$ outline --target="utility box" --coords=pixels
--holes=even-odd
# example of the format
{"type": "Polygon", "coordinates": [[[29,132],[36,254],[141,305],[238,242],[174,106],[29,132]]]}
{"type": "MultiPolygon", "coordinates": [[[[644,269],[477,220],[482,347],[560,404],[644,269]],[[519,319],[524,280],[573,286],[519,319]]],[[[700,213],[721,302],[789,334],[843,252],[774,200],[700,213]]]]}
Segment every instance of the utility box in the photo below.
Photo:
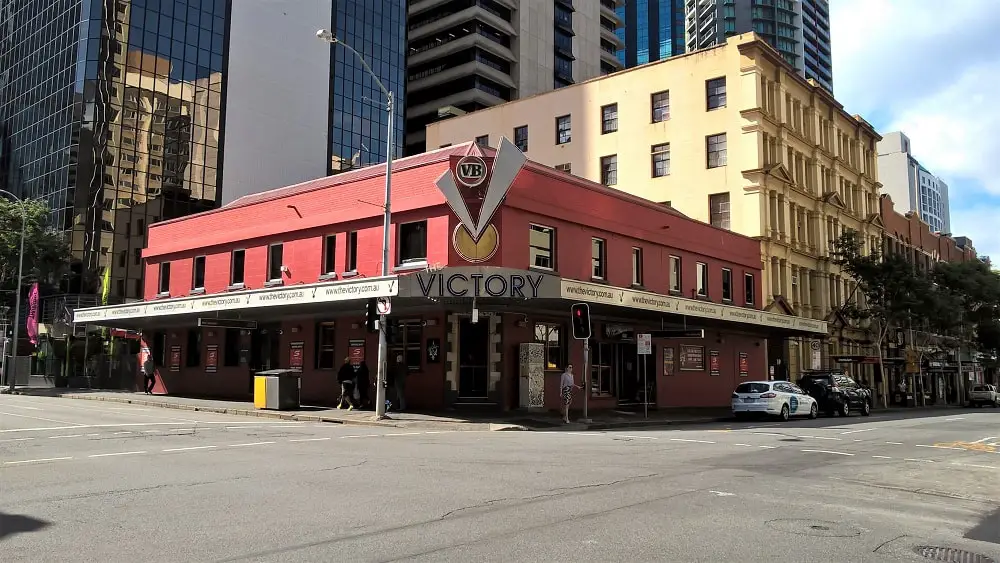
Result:
{"type": "Polygon", "coordinates": [[[300,408],[301,375],[299,371],[290,369],[275,369],[256,372],[254,379],[254,405],[255,409],[280,410],[295,410],[300,408]]]}

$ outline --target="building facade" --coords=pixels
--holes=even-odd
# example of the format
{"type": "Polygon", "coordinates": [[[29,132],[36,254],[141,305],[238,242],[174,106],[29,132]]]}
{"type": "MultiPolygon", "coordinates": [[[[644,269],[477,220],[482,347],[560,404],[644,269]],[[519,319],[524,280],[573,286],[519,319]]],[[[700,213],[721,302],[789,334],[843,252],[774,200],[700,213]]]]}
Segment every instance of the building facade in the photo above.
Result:
{"type": "Polygon", "coordinates": [[[624,46],[618,52],[618,57],[625,67],[630,68],[635,66],[685,53],[685,17],[684,0],[639,0],[619,5],[616,9],[619,18],[625,25],[616,31],[624,46]]]}
{"type": "Polygon", "coordinates": [[[882,191],[909,211],[917,212],[919,216],[933,231],[950,235],[951,231],[948,185],[921,165],[912,153],[910,140],[904,133],[897,131],[885,134],[878,144],[878,161],[882,191]]]}
{"type": "Polygon", "coordinates": [[[340,45],[332,45],[316,39],[317,28],[327,29],[360,54],[395,98],[394,113],[395,158],[403,153],[406,49],[406,3],[377,0],[301,0],[278,2],[271,0],[241,0],[233,4],[228,75],[227,124],[226,171],[229,181],[222,200],[225,204],[247,195],[385,161],[387,152],[388,122],[385,96],[354,53],[340,45]]]}
{"type": "Polygon", "coordinates": [[[129,0],[81,2],[22,2],[6,0],[0,2],[0,130],[6,136],[0,164],[0,183],[23,197],[44,199],[52,209],[52,225],[68,233],[74,260],[69,279],[63,282],[57,303],[43,298],[42,323],[52,322],[64,306],[142,298],[142,252],[146,224],[212,209],[218,204],[221,174],[225,88],[226,38],[230,5],[228,0],[166,1],[150,4],[129,0]]]}
{"type": "MultiPolygon", "coordinates": [[[[461,139],[463,135],[480,135],[492,142],[510,134],[534,160],[676,209],[692,218],[760,240],[767,309],[818,319],[831,319],[833,329],[816,351],[812,342],[790,341],[785,350],[771,349],[772,359],[782,358],[793,376],[805,368],[833,366],[833,357],[857,352],[870,345],[862,331],[848,326],[834,314],[856,296],[852,282],[832,261],[831,245],[846,228],[860,232],[876,247],[882,238],[875,150],[878,134],[863,119],[849,114],[826,90],[802,79],[768,44],[751,34],[731,38],[725,45],[668,59],[540,96],[428,126],[428,141],[438,147],[461,139]]],[[[871,370],[851,367],[871,379],[871,370]]]]}
{"type": "Polygon", "coordinates": [[[397,161],[390,246],[392,275],[380,278],[382,229],[379,209],[352,204],[355,199],[376,201],[384,185],[383,167],[372,167],[244,198],[219,210],[152,226],[145,258],[148,279],[144,303],[76,310],[75,322],[139,330],[157,365],[160,392],[246,397],[254,371],[287,367],[301,372],[304,401],[329,404],[337,399],[336,370],[344,363],[376,365],[377,336],[365,331],[364,304],[373,297],[390,297],[390,357],[401,357],[411,374],[406,386],[408,404],[424,409],[487,404],[503,410],[520,407],[559,408],[559,376],[569,363],[583,374],[583,342],[572,338],[569,320],[571,303],[590,303],[593,326],[590,344],[591,406],[596,409],[649,403],[655,406],[724,406],[740,380],[767,378],[767,341],[799,334],[826,334],[823,320],[773,314],[762,310],[759,242],[685,217],[676,211],[532,162],[506,140],[497,151],[470,142],[397,161]],[[653,353],[639,356],[636,333],[652,333],[653,353]]]}
{"type": "Polygon", "coordinates": [[[406,118],[407,122],[406,154],[419,154],[428,148],[425,143],[424,128],[428,123],[559,88],[618,70],[623,66],[616,54],[623,44],[616,33],[624,23],[616,12],[623,0],[602,0],[598,2],[481,0],[456,2],[448,0],[423,0],[409,3],[406,118]]]}
{"type": "Polygon", "coordinates": [[[804,77],[813,80],[832,93],[833,87],[829,5],[828,0],[699,0],[698,2],[688,1],[686,7],[686,24],[687,52],[724,43],[729,37],[750,32],[757,33],[780,53],[782,57],[804,77]]]}

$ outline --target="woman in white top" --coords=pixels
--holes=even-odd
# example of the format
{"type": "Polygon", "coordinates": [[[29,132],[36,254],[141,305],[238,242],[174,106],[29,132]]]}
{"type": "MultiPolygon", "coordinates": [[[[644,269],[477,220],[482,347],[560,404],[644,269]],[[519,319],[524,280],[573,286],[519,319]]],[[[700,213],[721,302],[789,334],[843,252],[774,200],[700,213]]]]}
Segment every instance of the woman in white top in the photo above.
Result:
{"type": "Polygon", "coordinates": [[[575,377],[572,371],[572,364],[568,364],[561,376],[561,380],[560,384],[563,406],[563,415],[565,423],[570,423],[569,416],[569,411],[572,400],[572,392],[574,388],[579,389],[583,388],[575,384],[575,377]]]}

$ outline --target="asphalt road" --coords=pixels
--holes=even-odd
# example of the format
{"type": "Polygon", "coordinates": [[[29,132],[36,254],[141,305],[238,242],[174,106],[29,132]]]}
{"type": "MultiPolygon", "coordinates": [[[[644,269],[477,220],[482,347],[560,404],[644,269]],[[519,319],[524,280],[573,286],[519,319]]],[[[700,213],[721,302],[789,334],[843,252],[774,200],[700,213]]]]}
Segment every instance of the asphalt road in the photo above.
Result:
{"type": "Polygon", "coordinates": [[[1000,559],[1000,519],[1000,410],[953,410],[933,415],[895,414],[781,423],[722,423],[664,429],[599,432],[425,432],[276,421],[53,398],[0,396],[0,561],[158,562],[501,561],[832,562],[932,561],[915,554],[920,545],[962,549],[1000,559]]]}

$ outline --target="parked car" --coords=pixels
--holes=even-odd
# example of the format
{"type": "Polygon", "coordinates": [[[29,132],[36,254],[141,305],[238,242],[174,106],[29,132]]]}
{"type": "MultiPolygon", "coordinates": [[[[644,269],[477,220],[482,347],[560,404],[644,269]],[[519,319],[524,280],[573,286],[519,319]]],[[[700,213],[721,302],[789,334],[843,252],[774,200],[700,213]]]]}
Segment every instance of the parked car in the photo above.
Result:
{"type": "Polygon", "coordinates": [[[732,395],[732,410],[735,418],[743,418],[754,414],[776,416],[785,421],[794,416],[808,416],[816,419],[819,411],[817,402],[798,386],[793,383],[785,381],[752,381],[739,384],[732,395]]]}
{"type": "Polygon", "coordinates": [[[872,408],[872,395],[870,390],[861,386],[850,377],[841,372],[831,371],[809,371],[798,382],[803,389],[818,402],[820,410],[831,417],[835,412],[848,417],[855,408],[864,416],[869,416],[872,408]]]}
{"type": "Polygon", "coordinates": [[[969,406],[980,407],[986,405],[996,407],[1000,406],[1000,400],[996,386],[989,384],[977,384],[972,387],[969,393],[969,406]]]}

